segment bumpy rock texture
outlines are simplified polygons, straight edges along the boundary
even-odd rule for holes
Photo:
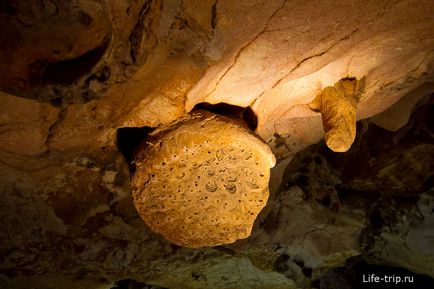
[[[360,81],[354,78],[353,79],[345,78],[347,79],[342,79],[332,87],[327,87],[317,95],[313,101],[308,105],[312,109],[321,112],[322,120],[325,133],[325,142],[329,148],[336,152],[344,152],[348,150],[355,139],[356,133],[356,118],[357,104],[364,88],[364,79]]]
[[[108,288],[122,278],[165,288],[308,288],[333,267],[344,264],[347,258],[362,254],[367,262],[395,264],[432,277],[431,231],[432,159],[432,113],[421,114],[419,109],[431,105],[425,97],[433,92],[434,4],[432,0],[368,1],[205,0],[75,1],[52,0],[0,2],[0,185],[0,285],[9,288]],[[256,134],[265,140],[279,160],[270,177],[270,199],[254,225],[251,236],[230,246],[202,249],[179,248],[151,231],[139,217],[132,201],[129,166],[118,148],[118,129],[128,127],[156,127],[169,124],[184,116],[202,101],[212,104],[223,103],[251,108],[257,117]],[[349,151],[337,156],[322,144],[299,152],[325,137],[320,114],[307,106],[324,88],[333,86],[345,77],[365,78],[365,88],[357,105],[358,135]]]
[[[240,124],[221,116],[204,112],[198,112],[154,132],[138,147],[134,159],[134,170],[132,180],[132,192],[135,204],[140,215],[153,230],[178,245],[189,247],[215,246],[230,243],[249,236],[255,219],[267,202],[269,193],[268,188],[270,169],[275,163],[275,159],[269,147]]]

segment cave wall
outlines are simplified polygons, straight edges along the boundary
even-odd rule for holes
[[[366,87],[357,106],[357,120],[373,117],[357,130],[360,135],[374,124],[399,133],[413,129],[405,126],[421,99],[433,92],[434,22],[432,18],[434,7],[433,1],[404,0],[400,1],[170,1],[154,0],[105,2],[89,0],[73,1],[2,1],[0,8],[0,197],[2,233],[0,237],[1,281],[8,288],[84,288],[109,288],[115,281],[129,278],[168,288],[215,288],[215,284],[227,284],[226,288],[289,288],[302,287],[331,267],[343,264],[345,259],[362,253],[358,240],[365,225],[368,212],[362,208],[357,210],[339,199],[337,193],[307,199],[302,185],[283,188],[287,181],[287,165],[297,152],[321,140],[324,134],[320,114],[309,109],[308,105],[323,88],[332,86],[344,77],[366,78]],[[155,127],[168,124],[191,111],[197,103],[224,103],[251,108],[259,120],[255,132],[267,142],[280,162],[272,172],[270,187],[272,195],[252,237],[227,248],[187,249],[174,246],[150,230],[138,216],[131,199],[128,163],[118,148],[118,129],[126,127]],[[424,177],[432,168],[422,156],[432,156],[432,140],[426,140],[427,145],[402,151],[406,157],[392,159],[421,164],[420,173]],[[432,276],[432,259],[414,264],[392,263]],[[339,173],[320,171],[334,182],[341,182]],[[422,208],[431,208],[430,196],[424,196]],[[430,220],[413,230],[422,234]],[[370,191],[384,188],[375,186],[353,189]],[[383,177],[400,168],[384,169]],[[287,272],[275,264],[286,261]],[[364,164],[363,178],[372,173]],[[376,228],[372,235],[387,238]],[[308,277],[301,270],[306,268],[314,271]],[[405,180],[384,180],[387,187],[391,183]],[[383,246],[380,239],[370,247]],[[374,147],[381,140],[369,139]],[[416,249],[426,246],[415,242]],[[384,150],[384,158],[393,158]]]

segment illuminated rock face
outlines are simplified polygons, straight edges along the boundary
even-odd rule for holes
[[[136,169],[132,179],[132,190],[135,204],[140,215],[153,230],[160,233],[167,239],[181,246],[192,247],[213,246],[230,243],[249,236],[255,219],[268,200],[268,185],[270,169],[275,163],[274,156],[268,146],[241,125],[227,118],[204,112],[191,115],[155,133],[137,149],[134,162]]]
[[[131,279],[165,288],[206,289],[292,288],[293,268],[302,274],[312,269],[312,281],[332,266],[341,266],[344,259],[360,253],[360,232],[369,217],[376,193],[380,189],[391,196],[425,192],[431,183],[432,147],[426,146],[407,147],[413,137],[431,143],[432,131],[420,134],[430,127],[432,111],[426,114],[420,127],[412,127],[412,113],[434,89],[434,0],[373,1],[201,0],[125,0],[111,1],[89,0],[17,0],[0,2],[0,226],[0,288],[73,289],[109,288],[120,279]],[[233,253],[216,248],[189,249],[176,247],[158,234],[154,234],[138,214],[133,202],[128,164],[117,146],[121,129],[165,126],[176,121],[204,102],[211,104],[225,103],[251,109],[257,118],[256,133],[268,144],[279,162],[270,175],[270,195],[267,204],[255,222],[251,237],[224,247]],[[369,136],[370,142],[356,138],[349,153],[337,154],[322,146],[320,151],[330,153],[330,165],[306,151],[309,172],[297,152],[322,140],[324,135],[321,113],[313,111],[308,105],[318,94],[348,76],[366,79],[366,87],[357,104],[357,119],[361,124],[358,136]],[[367,232],[367,238],[381,238],[369,243],[366,256],[377,253],[377,261],[395,258],[391,262],[434,276],[431,264],[433,256],[422,243],[433,244],[425,228],[433,228],[432,215],[424,214],[425,223],[384,247],[383,236],[388,236],[389,222],[400,208],[386,201],[377,207],[392,209],[381,231]],[[343,158],[342,174],[336,175],[335,158]],[[410,214],[405,217],[412,226],[420,220],[419,214]],[[178,190],[179,180],[174,176],[163,180]],[[292,157],[301,167],[284,172]],[[371,122],[398,133],[392,135],[371,126]],[[390,228],[407,231],[405,220]],[[405,134],[414,132],[398,149],[396,145]],[[365,200],[367,211],[361,207],[360,199]],[[223,182],[215,181],[224,193]]]
[[[321,112],[323,126],[326,133],[325,136],[325,142],[329,148],[336,152],[346,152],[354,141],[356,134],[356,118],[357,104],[364,87],[364,78],[361,82],[354,78],[354,79],[347,78],[341,80],[332,87],[327,87],[317,95],[313,101],[309,104],[310,108]]]

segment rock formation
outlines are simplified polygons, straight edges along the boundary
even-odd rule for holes
[[[308,105],[312,109],[321,112],[322,120],[325,132],[325,142],[329,148],[336,152],[344,152],[348,150],[355,139],[356,133],[356,117],[357,105],[364,88],[364,78],[361,82],[356,79],[346,78],[341,80],[332,87],[327,87],[317,95],[313,101]]]
[[[196,288],[327,288],[328,280],[344,276],[342,266],[361,260],[369,266],[399,266],[406,270],[432,277],[432,141],[432,98],[434,79],[433,0],[348,1],[226,0],[140,0],[136,1],[60,0],[0,1],[0,226],[0,287],[39,289],[76,288],[105,288],[133,286],[185,289]],[[246,145],[253,146],[258,137],[268,145],[278,161],[270,174],[268,201],[254,222],[250,237],[222,246],[195,249],[180,247],[154,232],[140,217],[133,201],[134,169],[130,164],[134,149],[148,137],[204,108],[212,112],[216,105],[227,109],[227,114],[244,120],[255,137]],[[337,88],[341,80],[350,77],[365,82],[363,92],[358,98],[356,114],[356,137],[348,152],[336,154],[323,144],[324,132],[321,113],[308,107],[315,97]],[[344,148],[353,140],[354,126],[345,131]],[[353,111],[349,123],[354,124],[354,106],[339,96],[338,100]],[[257,185],[264,197],[266,185],[259,178]],[[262,167],[270,168],[271,162],[269,157]]]
[[[234,242],[249,236],[255,219],[268,200],[268,186],[270,169],[275,163],[275,158],[268,146],[242,126],[224,117],[203,112],[198,112],[154,132],[139,147],[134,157],[134,170],[132,180],[132,192],[135,204],[140,215],[155,232],[159,232],[166,238],[176,244],[192,248],[206,246],[215,246]]]

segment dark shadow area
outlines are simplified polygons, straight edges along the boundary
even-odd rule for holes
[[[398,289],[409,289],[434,288],[434,279],[427,276],[417,274],[402,268],[387,266],[372,265],[367,263],[359,256],[348,259],[344,267],[335,268],[325,273],[320,280],[317,280],[314,285],[321,289],[385,289],[389,288]]]
[[[71,84],[78,79],[90,71],[99,61],[104,54],[108,45],[109,41],[105,39],[99,46],[76,58],[62,61],[54,63],[50,63],[45,66],[40,80],[39,81],[43,83],[56,84]]]
[[[148,127],[127,127],[123,128],[119,128],[117,132],[117,146],[119,150],[123,155],[128,163],[130,165],[134,151],[140,143],[144,141],[148,134],[154,130],[154,128]]]
[[[141,283],[131,279],[125,279],[117,282],[116,283],[116,287],[112,287],[111,289],[167,289],[169,288],[165,288],[156,286],[148,285],[144,283]]]
[[[199,103],[193,108],[192,112],[199,110],[204,110],[221,115],[242,120],[252,131],[256,130],[258,122],[256,115],[250,107],[243,107],[232,105],[225,103],[212,104],[206,103]]]

